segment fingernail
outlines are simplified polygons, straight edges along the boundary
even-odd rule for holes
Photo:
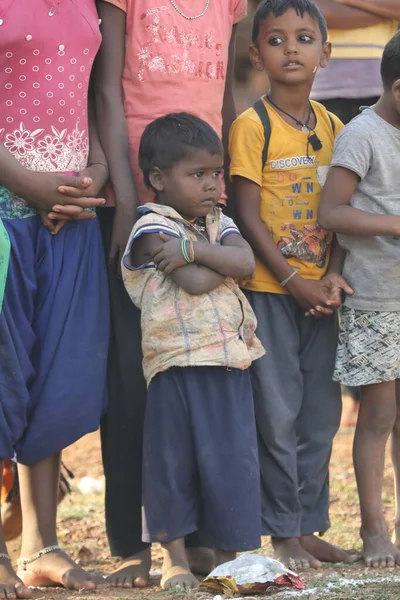
[[[53,211],[57,213],[61,212],[59,208],[53,208]]]
[[[85,185],[89,185],[91,183],[91,179],[87,177],[84,177],[82,180],[82,184]]]
[[[101,205],[105,205],[106,204],[106,200],[104,198],[101,203]]]
[[[64,189],[66,188],[62,186],[58,188],[58,191],[62,193],[63,193],[67,190]]]

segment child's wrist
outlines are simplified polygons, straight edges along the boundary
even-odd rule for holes
[[[293,270],[291,274],[281,281],[280,280],[280,285],[283,289],[284,288],[289,285],[289,284],[297,275],[298,274],[297,271]]]
[[[296,276],[292,277],[287,283],[284,288],[287,291],[292,295],[296,295],[296,292],[300,289],[304,282],[305,281],[298,272],[295,272]]]
[[[194,263],[194,254],[193,241],[183,238],[181,242],[181,251],[184,259],[187,264],[191,264]]]

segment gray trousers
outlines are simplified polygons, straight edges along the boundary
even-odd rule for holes
[[[247,292],[247,296],[254,310],[258,320],[257,334],[268,353],[252,364],[251,371],[258,433],[262,492],[262,533],[276,537],[297,537],[317,532],[325,532],[329,527],[329,464],[333,439],[339,427],[341,412],[340,385],[332,381],[337,337],[336,315],[317,320],[312,317],[305,317],[304,312],[290,296],[269,293]]]

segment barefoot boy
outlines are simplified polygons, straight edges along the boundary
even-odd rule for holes
[[[354,462],[361,508],[361,535],[363,542],[363,557],[366,564],[373,567],[392,567],[400,564],[399,537],[400,450],[400,320],[399,279],[400,248],[399,244],[400,224],[399,186],[400,182],[400,34],[396,34],[386,47],[383,55],[381,69],[384,91],[376,105],[366,109],[347,126],[337,139],[330,173],[323,194],[319,215],[322,225],[340,234],[338,238],[346,253],[344,272],[355,292],[353,297],[346,299],[343,307],[334,378],[346,385],[361,386],[359,415],[354,440]],[[382,490],[386,442],[392,434],[392,455],[395,474],[397,512],[395,544],[391,543],[382,505]]]
[[[262,487],[262,533],[271,536],[277,558],[298,568],[319,567],[322,561],[351,561],[351,555],[314,537],[314,532],[325,532],[330,526],[328,512],[329,501],[328,470],[332,441],[340,423],[341,403],[339,384],[332,382],[336,337],[336,316],[332,313],[340,303],[341,288],[352,292],[338,273],[339,265],[337,251],[331,251],[332,236],[318,225],[316,218],[321,190],[331,158],[335,135],[343,128],[341,122],[318,103],[308,101],[316,70],[327,65],[330,53],[325,20],[316,5],[311,0],[262,0],[254,17],[250,56],[255,67],[268,73],[270,88],[260,105],[268,124],[265,130],[256,111],[251,107],[234,122],[230,137],[231,173],[236,188],[237,210],[242,230],[257,256],[255,276],[245,289],[258,319],[258,334],[265,347],[272,349],[266,357],[255,362],[251,368],[258,431]],[[271,134],[266,152],[265,148],[268,126]]]
[[[232,559],[236,552],[254,549],[260,546],[260,490],[255,421],[249,367],[253,360],[263,355],[264,351],[254,332],[256,324],[253,311],[233,279],[250,277],[254,268],[254,255],[231,219],[223,215],[216,205],[220,197],[223,156],[222,144],[213,129],[203,121],[191,115],[179,113],[157,119],[146,127],[140,144],[139,161],[147,185],[156,193],[157,204],[148,203],[139,209],[140,217],[133,230],[123,261],[124,282],[131,299],[141,311],[143,366],[148,388],[144,430],[143,471],[144,542],[160,542],[165,553],[161,584],[164,589],[180,587],[195,588],[199,584],[190,571],[184,543],[184,536],[201,530],[216,551],[216,563]]]

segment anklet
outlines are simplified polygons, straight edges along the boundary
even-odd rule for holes
[[[11,557],[8,554],[4,553],[0,553],[0,559],[6,559],[11,561]]]
[[[30,557],[26,558],[21,558],[17,560],[17,566],[22,566],[26,571],[26,565],[27,565],[35,561],[41,557],[41,556],[60,550],[60,548],[57,544],[52,546],[46,547]],[[2,556],[0,553],[0,557]]]

